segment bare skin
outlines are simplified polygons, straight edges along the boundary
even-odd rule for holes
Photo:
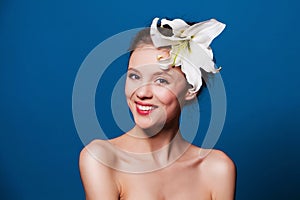
[[[137,174],[131,173],[126,173],[115,170],[99,162],[85,149],[81,152],[80,159],[80,165],[81,175],[85,190],[87,200],[103,199],[114,200],[120,199],[125,200],[143,199],[148,200],[167,200],[186,199],[209,200],[214,199],[219,200],[230,200],[234,199],[235,176],[235,168],[233,163],[223,152],[216,150],[211,151],[204,159],[199,157],[199,147],[191,146],[184,154],[181,158],[167,167],[153,172]]]
[[[205,150],[188,143],[183,139],[178,131],[180,111],[185,102],[195,98],[195,94],[188,93],[188,86],[184,77],[180,70],[173,69],[163,73],[159,67],[150,67],[145,65],[157,62],[157,54],[167,56],[166,50],[160,50],[150,47],[144,51],[135,51],[130,58],[128,73],[125,90],[128,105],[132,112],[136,124],[134,128],[125,134],[108,142],[114,146],[127,152],[142,153],[149,153],[150,157],[136,164],[147,166],[156,163],[153,170],[142,173],[126,172],[118,170],[112,166],[129,166],[126,158],[122,157],[106,148],[104,141],[100,140],[93,141],[83,149],[80,155],[80,172],[86,195],[86,200],[96,200],[100,199],[111,200],[178,200],[197,200],[234,200],[235,182],[235,167],[231,159],[222,152],[217,150]],[[153,152],[163,149],[158,156]],[[100,162],[105,159],[109,160],[109,164]],[[181,156],[176,159],[179,151]]]

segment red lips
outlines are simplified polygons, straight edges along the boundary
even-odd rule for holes
[[[141,115],[148,115],[156,108],[158,107],[156,106],[155,105],[142,102],[135,102],[136,104],[136,111]]]

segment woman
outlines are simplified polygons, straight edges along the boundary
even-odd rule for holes
[[[113,200],[121,199],[126,200],[140,199],[145,200],[174,200],[213,199],[230,200],[234,199],[235,183],[235,167],[231,159],[222,152],[217,150],[205,150],[199,147],[192,145],[183,139],[179,130],[179,121],[182,107],[195,99],[200,90],[202,83],[202,75],[204,71],[214,73],[219,72],[214,67],[211,50],[208,46],[214,38],[221,33],[225,25],[215,20],[211,20],[195,24],[191,26],[178,18],[172,21],[161,19],[161,28],[157,28],[158,18],[153,20],[151,29],[143,29],[135,38],[132,45],[132,50],[129,61],[125,89],[125,93],[128,105],[132,113],[136,125],[129,131],[121,136],[107,141],[95,140],[85,147],[80,154],[80,172],[86,195],[86,200],[94,200],[98,199]],[[204,152],[205,157],[199,155]]]

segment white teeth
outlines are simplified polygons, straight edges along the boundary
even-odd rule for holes
[[[155,108],[152,106],[147,106],[137,105],[138,109],[145,111],[153,110]]]

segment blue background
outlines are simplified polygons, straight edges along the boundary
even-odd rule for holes
[[[299,187],[300,183],[299,162],[300,119],[299,66],[299,6],[296,0],[276,1],[264,0],[240,1],[236,0],[226,1],[222,0],[210,1],[108,1],[104,3],[100,1],[35,0],[1,0],[0,5],[0,144],[0,199],[32,199],[85,199],[78,170],[78,155],[83,146],[77,134],[72,117],[72,89],[76,74],[83,60],[94,47],[107,38],[122,31],[149,25],[154,17],[184,18],[189,21],[199,21],[215,18],[227,24],[226,30],[212,43],[219,65],[223,66],[222,75],[227,93],[228,109],[225,127],[216,148],[224,150],[235,162],[238,171],[236,196],[238,200],[269,199],[300,199]]]

